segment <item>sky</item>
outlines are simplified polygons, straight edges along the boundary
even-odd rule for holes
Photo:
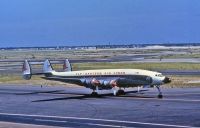
[[[200,42],[200,0],[0,0],[0,47],[7,47],[52,46],[90,45],[109,44],[123,44],[146,43],[189,43]]]

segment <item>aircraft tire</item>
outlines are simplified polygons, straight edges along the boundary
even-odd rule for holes
[[[125,91],[123,90],[118,90],[116,94],[117,96],[121,95],[125,95]]]
[[[97,92],[92,92],[91,95],[93,97],[98,97],[99,96]]]
[[[158,98],[161,99],[163,98],[163,95],[158,95]]]

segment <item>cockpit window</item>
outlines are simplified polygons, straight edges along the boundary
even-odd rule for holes
[[[154,76],[163,77],[163,75],[161,74],[157,74]]]

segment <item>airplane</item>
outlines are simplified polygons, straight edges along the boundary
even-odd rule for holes
[[[60,82],[70,83],[86,87],[92,89],[93,91],[90,96],[98,96],[98,90],[113,90],[113,95],[117,96],[120,95],[125,95],[125,91],[121,88],[138,87],[140,86],[145,87],[150,87],[154,86],[157,88],[158,92],[158,98],[163,98],[162,91],[161,93],[160,87],[161,85],[166,84],[171,82],[171,78],[162,75],[162,73],[147,70],[137,69],[107,69],[89,70],[73,71],[68,59],[65,60],[63,66],[63,70],[65,71],[59,72],[54,70],[49,60],[48,59],[44,61],[43,68],[43,72],[41,73],[32,73],[31,65],[30,64],[28,60],[25,60],[23,66],[23,70],[22,68],[23,73],[22,75],[25,80],[30,80],[33,74],[34,75],[45,75],[40,78],[42,78],[47,80],[62,81]],[[117,91],[117,87],[119,88]]]

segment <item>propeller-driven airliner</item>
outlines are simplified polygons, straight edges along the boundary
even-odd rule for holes
[[[163,96],[161,91],[160,88],[161,85],[166,84],[171,82],[170,78],[167,77],[162,75],[162,73],[147,70],[137,69],[107,69],[89,70],[73,71],[68,59],[65,60],[63,66],[63,71],[61,72],[55,71],[52,66],[49,60],[48,59],[44,61],[43,68],[43,72],[41,73],[32,73],[31,63],[27,60],[24,61],[23,68],[23,78],[27,80],[31,79],[32,75],[43,75],[45,76],[40,77],[47,80],[62,81],[60,82],[71,83],[75,84],[89,88],[93,90],[94,91],[90,94],[97,97],[98,93],[98,90],[113,90],[113,95],[123,95],[126,93],[123,89],[131,87],[137,87],[141,86],[145,87],[154,86],[158,89],[158,98],[162,98]]]

